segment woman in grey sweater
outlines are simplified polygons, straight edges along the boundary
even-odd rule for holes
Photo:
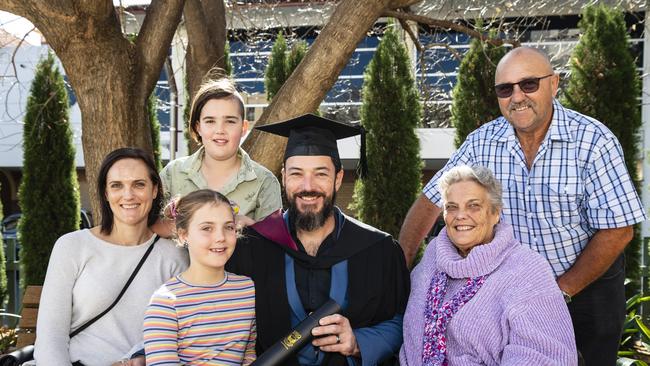
[[[80,230],[62,236],[55,244],[50,259],[39,308],[35,354],[35,359],[38,366],[82,364],[88,366],[107,366],[127,356],[133,346],[141,343],[144,312],[151,295],[162,283],[187,267],[187,253],[168,240],[158,239],[148,227],[157,219],[162,205],[163,195],[160,179],[150,155],[139,149],[123,148],[114,151],[107,156],[101,166],[97,184],[102,216],[100,225],[91,229]],[[106,309],[115,300],[144,254],[155,243],[154,247],[120,301],[106,314],[78,334],[70,337],[71,333]]]

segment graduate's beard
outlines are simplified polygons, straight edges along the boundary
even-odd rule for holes
[[[313,231],[323,226],[325,222],[332,214],[336,196],[336,190],[333,190],[333,194],[329,197],[319,192],[300,192],[294,195],[290,198],[288,198],[289,207],[288,211],[290,222],[294,224],[295,228],[304,231]],[[296,202],[296,197],[303,195],[319,195],[323,197],[323,207],[318,211],[299,212]]]

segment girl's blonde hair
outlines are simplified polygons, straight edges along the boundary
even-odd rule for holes
[[[209,189],[199,189],[181,197],[176,197],[170,201],[164,210],[163,214],[166,219],[175,220],[176,234],[181,230],[188,230],[189,224],[195,212],[205,205],[210,204],[218,205],[223,204],[227,205],[231,210],[233,217],[233,222],[238,212],[238,207],[225,196],[219,192]]]

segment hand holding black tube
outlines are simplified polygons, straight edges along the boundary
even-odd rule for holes
[[[312,313],[300,323],[287,335],[273,345],[261,355],[257,359],[252,365],[257,366],[271,366],[278,365],[285,361],[288,357],[302,349],[302,347],[313,339],[312,329],[319,325],[319,320],[324,317],[339,312],[341,309],[339,304],[335,301],[331,299]]]
[[[346,317],[340,314],[334,314],[319,319],[319,326],[312,329],[312,333],[315,338],[312,342],[312,345],[325,352],[338,353],[346,357],[350,356],[360,358],[361,356],[356,337],[349,321]]]

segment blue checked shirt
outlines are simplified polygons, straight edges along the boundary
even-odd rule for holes
[[[524,153],[512,127],[505,118],[501,117],[486,124],[469,135],[461,147],[454,154],[443,169],[432,178],[422,192],[436,205],[441,206],[441,196],[438,190],[437,181],[444,172],[457,165],[481,165],[489,168],[502,183],[504,208],[501,218],[512,225],[516,238],[547,258],[556,276],[560,276],[571,267],[590,239],[598,229],[625,227],[646,220],[646,215],[626,168],[621,147],[615,136],[602,123],[564,107],[555,99],[552,123],[536,155],[530,171],[526,165]]]

